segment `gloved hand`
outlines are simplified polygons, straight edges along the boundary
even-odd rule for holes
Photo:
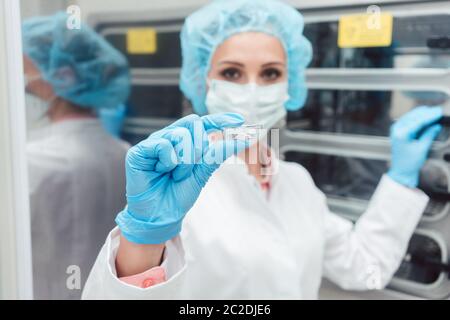
[[[200,117],[196,115],[190,115],[175,122],[171,125],[151,135],[145,140],[132,147],[127,153],[126,162],[126,186],[128,207],[118,214],[116,221],[124,237],[129,241],[142,244],[156,244],[163,243],[177,235],[180,231],[183,218],[196,201],[202,189],[212,174],[226,158],[243,150],[247,147],[248,142],[240,141],[221,140],[210,144],[207,137],[207,133],[223,129],[227,127],[237,127],[243,124],[244,120],[238,113],[222,113]]]
[[[392,154],[391,167],[387,174],[394,180],[399,183],[412,188],[417,187],[419,180],[420,171],[425,162],[434,139],[435,139],[443,127],[436,123],[443,115],[441,107],[432,107],[422,106],[414,109],[403,116],[391,127],[391,144]]]

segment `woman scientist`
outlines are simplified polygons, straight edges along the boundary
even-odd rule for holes
[[[269,165],[279,167],[273,175],[261,175],[262,162],[247,165],[245,155],[258,145],[236,141],[239,155],[230,157],[219,169],[219,164],[233,147],[231,139],[207,143],[203,133],[242,125],[244,117],[269,128],[286,115],[285,109],[296,110],[304,103],[306,93],[303,72],[311,57],[311,45],[302,35],[303,18],[294,8],[275,0],[224,0],[212,2],[187,18],[181,34],[183,61],[180,86],[198,114],[207,116],[190,115],[152,135],[128,151],[126,162],[128,206],[115,218],[119,228],[110,233],[84,288],[83,297],[88,299],[97,298],[158,299],[167,298],[208,299],[225,298],[246,299],[317,298],[322,275],[346,289],[365,290],[384,287],[390,280],[404,256],[408,242],[428,201],[427,196],[417,188],[419,173],[433,140],[441,129],[436,123],[443,113],[440,108],[419,107],[403,117],[392,127],[392,168],[381,180],[367,210],[354,225],[329,211],[324,194],[317,189],[307,171],[300,165],[277,160],[272,154]],[[191,148],[195,164],[189,164],[183,152]],[[426,130],[418,139],[415,135],[422,130]]]
[[[106,235],[112,226],[113,213],[122,209],[126,201],[123,190],[125,186],[124,161],[129,145],[109,135],[103,128],[96,115],[97,111],[103,108],[115,109],[127,99],[130,88],[130,79],[126,59],[93,30],[83,24],[79,30],[66,28],[67,13],[58,13],[51,16],[37,17],[26,20],[23,25],[24,72],[26,81],[27,107],[30,134],[27,146],[27,157],[29,173],[33,260],[34,296],[39,299],[80,299],[81,291],[66,285],[68,279],[79,267],[81,281],[85,281]]]

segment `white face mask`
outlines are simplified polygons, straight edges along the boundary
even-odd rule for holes
[[[29,131],[41,128],[50,124],[50,121],[47,115],[49,109],[54,100],[46,101],[30,93],[25,93],[26,115],[26,119],[27,131]]]
[[[41,128],[50,124],[50,120],[48,117],[48,112],[51,106],[56,99],[57,98],[53,98],[47,101],[31,93],[27,92],[27,87],[33,82],[42,79],[40,75],[30,76],[25,75],[25,91],[26,117],[27,131],[30,131]]]
[[[260,124],[265,129],[269,129],[286,116],[286,111],[283,104],[289,99],[287,82],[283,82],[265,86],[261,86],[254,83],[242,84],[238,84],[227,81],[217,80],[208,80],[209,89],[206,98],[206,106],[210,114],[222,112],[235,112],[243,115],[247,124]]]

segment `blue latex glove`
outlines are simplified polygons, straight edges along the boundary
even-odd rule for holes
[[[117,215],[116,221],[123,235],[129,241],[142,244],[155,244],[162,243],[174,237],[180,232],[183,218],[196,201],[202,189],[212,174],[226,158],[245,149],[248,145],[242,141],[228,141],[222,140],[209,144],[206,133],[223,129],[227,127],[237,127],[243,124],[244,120],[239,114],[231,113],[223,113],[204,116],[192,115],[182,118],[171,125],[155,133],[129,150],[126,160],[127,197],[128,207]]]
[[[391,127],[391,142],[392,156],[391,167],[388,174],[392,179],[399,183],[412,188],[417,187],[419,180],[420,171],[425,162],[432,144],[434,140],[442,129],[441,125],[435,124],[443,115],[441,107],[430,107],[422,106],[414,109],[403,116]]]

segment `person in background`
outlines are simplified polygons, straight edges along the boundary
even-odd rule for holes
[[[104,130],[96,115],[100,109],[113,109],[125,102],[130,92],[130,79],[127,61],[124,56],[86,25],[82,25],[80,30],[66,28],[66,13],[59,13],[49,16],[32,18],[23,22],[23,42],[27,119],[29,135],[27,154],[29,171],[34,289],[35,299],[75,299],[81,297],[81,289],[105,236],[112,225],[113,213],[123,208],[125,204],[125,176],[123,172],[125,156],[130,145],[125,142],[113,137]]]

